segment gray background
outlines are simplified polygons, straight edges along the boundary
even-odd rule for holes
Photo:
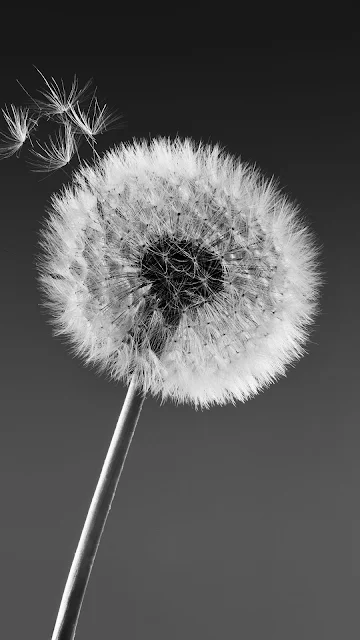
[[[77,640],[125,639],[130,640],[301,640],[351,640],[359,637],[360,515],[358,374],[359,208],[358,169],[359,137],[359,51],[354,33],[344,41],[264,40],[258,46],[229,49],[189,49],[188,55],[162,54],[157,51],[111,57],[81,57],[2,56],[1,104],[23,104],[25,96],[16,79],[34,96],[42,83],[33,63],[47,76],[70,84],[76,72],[82,85],[93,76],[98,97],[124,114],[128,127],[99,137],[99,153],[115,143],[135,137],[178,134],[211,143],[220,142],[226,150],[280,178],[281,187],[300,204],[323,249],[326,283],[322,293],[322,310],[307,348],[309,353],[284,378],[248,402],[196,412],[190,405],[161,404],[150,396],[145,402],[88,586],[77,632]],[[51,328],[40,313],[34,263],[37,233],[50,197],[69,177],[60,171],[51,175],[31,173],[22,156],[0,162],[2,338],[0,458],[0,567],[1,634],[6,640],[50,638],[70,564],[126,391],[124,384],[107,381],[72,357],[64,341],[51,335]]]

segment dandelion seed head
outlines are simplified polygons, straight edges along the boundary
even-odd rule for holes
[[[319,292],[322,280],[318,265],[319,250],[312,233],[301,219],[299,207],[282,194],[273,180],[266,180],[259,170],[223,152],[218,145],[211,146],[185,139],[156,138],[151,141],[133,141],[110,150],[91,166],[85,163],[74,176],[73,184],[53,196],[51,209],[40,233],[40,252],[37,258],[38,280],[43,297],[42,306],[50,313],[55,335],[67,335],[75,354],[116,380],[130,381],[134,375],[137,386],[166,400],[192,403],[196,409],[249,399],[286,373],[286,367],[306,353],[304,346],[319,308]]]

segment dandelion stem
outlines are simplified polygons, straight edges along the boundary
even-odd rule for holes
[[[103,466],[90,506],[65,587],[51,640],[73,640],[85,592],[100,541],[116,490],[117,486],[144,401],[144,394],[136,387],[133,376],[131,381]]]

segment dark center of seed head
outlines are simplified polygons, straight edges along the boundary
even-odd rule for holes
[[[147,327],[153,311],[157,309],[161,311],[166,325],[174,334],[186,309],[197,308],[211,299],[215,293],[223,289],[223,269],[220,261],[215,254],[203,245],[187,240],[175,240],[168,236],[163,236],[150,245],[141,258],[139,264],[140,277],[145,284],[151,284],[150,289],[147,293],[140,320],[140,325],[136,333],[131,329],[129,333],[140,347],[144,344],[145,338],[151,349],[160,357],[167,338],[165,332],[159,328],[150,335]]]
[[[212,298],[215,293],[223,290],[223,269],[220,261],[215,254],[204,246],[188,240],[174,240],[168,236],[163,236],[150,246],[142,257],[140,270],[142,279],[152,285],[148,294],[154,301],[157,307],[162,313],[166,324],[176,329],[182,316],[186,309],[195,305],[199,306]]]

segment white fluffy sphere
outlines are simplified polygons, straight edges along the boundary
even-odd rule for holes
[[[272,180],[265,179],[258,170],[225,153],[217,146],[196,144],[191,139],[159,139],[134,141],[110,150],[92,167],[85,165],[75,174],[72,186],[53,196],[52,207],[40,233],[41,251],[37,257],[38,279],[44,298],[41,304],[50,312],[56,335],[64,334],[69,338],[76,354],[84,358],[86,364],[95,364],[114,379],[129,382],[133,376],[141,390],[179,402],[190,402],[195,408],[246,400],[286,373],[286,366],[305,354],[304,343],[309,339],[310,327],[319,309],[319,292],[322,280],[318,264],[319,251],[313,234],[301,219],[299,208],[280,192]]]

